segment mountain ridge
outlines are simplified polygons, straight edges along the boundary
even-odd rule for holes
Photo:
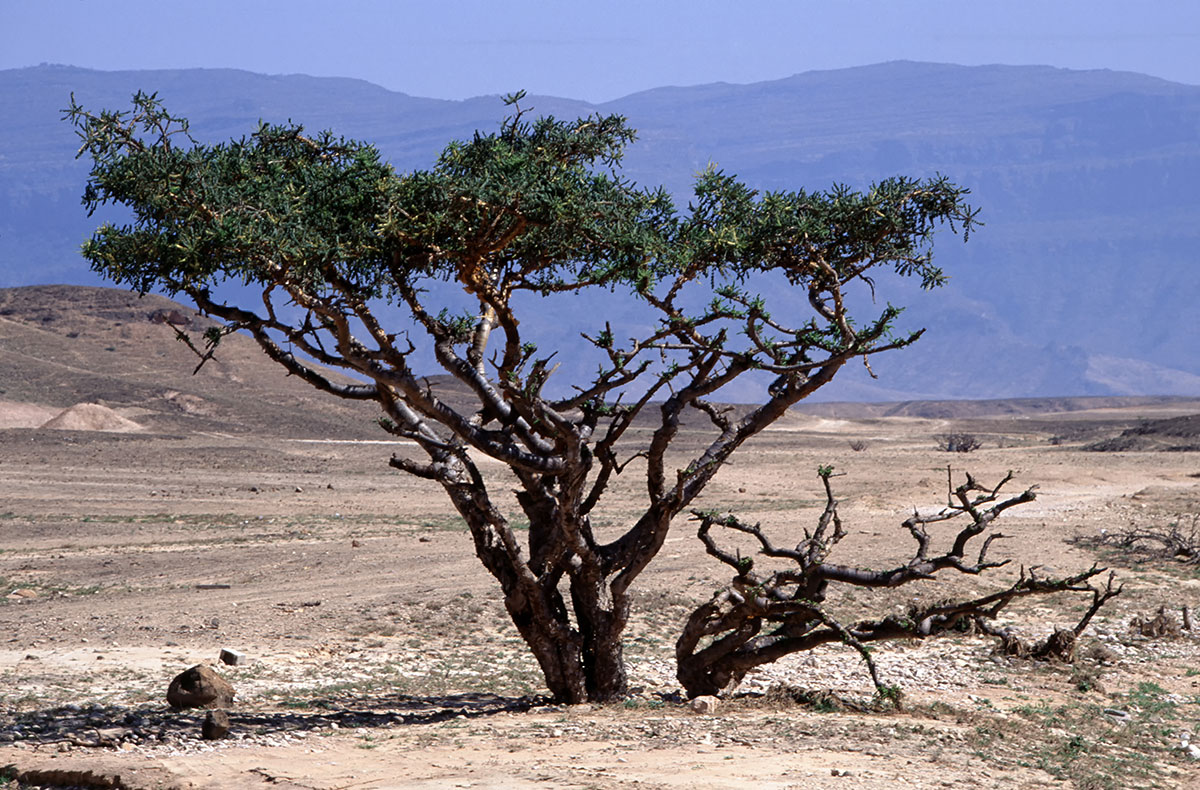
[[[535,115],[621,112],[639,129],[639,139],[626,153],[623,174],[642,184],[665,184],[685,206],[691,177],[712,162],[761,190],[827,187],[836,181],[860,188],[897,173],[919,176],[942,172],[972,189],[986,225],[966,247],[942,233],[935,253],[951,277],[949,286],[933,294],[884,278],[880,297],[909,307],[903,328],[929,328],[918,346],[873,362],[879,381],[850,370],[830,387],[827,397],[878,400],[883,396],[976,398],[1076,394],[1194,394],[1200,390],[1199,300],[1200,198],[1190,186],[1200,179],[1200,88],[1129,72],[1079,71],[1038,66],[964,66],[898,61],[846,69],[806,72],[767,82],[653,89],[599,104],[555,97],[527,97]],[[374,142],[400,171],[428,166],[449,140],[492,129],[509,111],[496,96],[457,100],[424,99],[349,78],[270,75],[228,69],[102,72],[63,65],[0,71],[0,100],[10,112],[0,123],[0,287],[56,281],[99,284],[77,255],[78,245],[97,224],[78,207],[87,165],[72,159],[78,142],[60,116],[71,89],[88,108],[125,108],[132,89],[157,90],[171,111],[188,116],[198,137],[211,141],[250,134],[258,120],[293,121]],[[578,308],[564,308],[536,319],[557,337],[578,335]]]

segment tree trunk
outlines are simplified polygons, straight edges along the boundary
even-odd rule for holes
[[[513,606],[514,596],[510,595],[505,599],[510,616],[538,663],[552,698],[557,702],[577,704],[587,701],[587,685],[578,638],[572,640],[570,631],[564,634],[567,624],[536,614],[533,606]]]
[[[628,695],[627,677],[623,657],[622,631],[627,620],[628,602],[624,595],[610,602],[606,583],[602,576],[588,582],[579,576],[571,579],[572,604],[583,645],[583,666],[587,682],[588,700],[595,702],[609,702],[622,699]]]
[[[561,703],[608,702],[624,698],[629,692],[623,656],[622,634],[628,620],[629,602],[624,589],[616,594],[601,568],[584,561],[565,547],[554,519],[559,518],[551,497],[537,498],[518,493],[518,498],[530,521],[527,554],[506,520],[491,504],[480,481],[467,485],[444,485],[472,533],[478,557],[502,586],[507,612],[538,663],[553,699]],[[563,583],[569,587],[570,607],[564,599]]]
[[[704,695],[719,696],[737,687],[745,676],[746,670],[734,670],[718,665],[704,664],[693,656],[691,660],[681,661],[677,663],[677,677],[689,699]]]
[[[538,591],[547,605],[538,605],[519,591],[506,591],[506,607],[512,620],[538,662],[551,695],[557,703],[576,704],[587,702],[608,702],[624,698],[628,691],[621,636],[626,621],[627,602],[621,601],[615,612],[602,606],[598,597],[591,592],[577,589],[580,585],[573,583],[573,608],[577,624],[572,624],[557,589]]]

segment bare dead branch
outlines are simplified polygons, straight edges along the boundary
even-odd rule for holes
[[[1072,659],[1074,642],[1100,608],[1122,591],[1111,573],[1104,588],[1093,587],[1091,580],[1106,570],[1097,566],[1065,578],[1044,578],[1036,568],[1021,570],[1018,580],[1007,587],[976,598],[910,606],[905,612],[843,624],[822,607],[831,582],[868,587],[892,587],[932,578],[944,570],[973,575],[1007,564],[987,560],[987,550],[999,534],[982,535],[999,515],[1011,507],[1034,500],[1033,488],[1003,500],[1001,490],[1012,478],[1011,473],[992,488],[983,487],[971,476],[953,490],[953,502],[943,510],[925,515],[916,512],[900,525],[917,543],[912,559],[892,569],[880,570],[832,564],[826,559],[846,533],[837,512],[837,502],[831,485],[832,467],[819,470],[826,491],[826,505],[815,528],[793,549],[776,547],[758,524],[747,525],[732,515],[693,511],[706,552],[736,572],[730,585],[693,613],[676,643],[678,678],[691,696],[732,691],[748,670],[789,654],[837,641],[856,649],[865,662],[879,698],[900,705],[900,690],[881,681],[866,644],[877,641],[903,638],[922,639],[946,634],[973,625],[1000,638],[1003,649],[1025,655]],[[1092,604],[1076,625],[1032,647],[991,623],[1010,602],[1028,596],[1070,592],[1092,594]],[[755,559],[721,546],[713,535],[714,526],[753,536],[763,557],[788,560],[792,565],[766,573],[756,569]],[[954,519],[965,520],[946,552],[931,556],[932,540],[925,526]],[[977,561],[969,562],[963,556],[976,539],[980,544]]]
[[[1086,545],[1111,547],[1146,558],[1157,557],[1176,560],[1182,563],[1191,565],[1200,564],[1200,513],[1188,516],[1181,516],[1163,526],[1139,527],[1135,526],[1113,532],[1102,532],[1096,536],[1078,539],[1075,541]]]

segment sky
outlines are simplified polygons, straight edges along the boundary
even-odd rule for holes
[[[1192,0],[859,0],[595,0],[585,3],[545,0],[449,0],[420,2],[373,0],[0,0],[0,70],[53,63],[108,70],[213,67],[239,68],[262,73],[354,77],[415,96],[455,99],[517,91],[602,102],[654,87],[722,82],[747,83],[782,78],[805,71],[840,68],[903,59],[976,65],[994,63],[1135,71],[1200,86],[1200,3]]]

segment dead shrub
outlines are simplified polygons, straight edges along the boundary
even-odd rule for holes
[[[1119,548],[1124,552],[1142,555],[1146,557],[1158,557],[1177,560],[1185,564],[1200,564],[1200,513],[1183,516],[1163,526],[1134,527],[1114,532],[1102,531],[1099,535],[1088,538],[1080,538],[1076,542],[1087,545]]]
[[[1160,606],[1158,612],[1152,617],[1134,616],[1129,623],[1131,632],[1151,639],[1166,638],[1177,638],[1181,636],[1185,628],[1166,612],[1166,606]],[[1182,616],[1190,627],[1190,614],[1185,606]]]
[[[980,448],[982,444],[973,434],[962,432],[957,432],[940,435],[936,437],[938,449],[947,452],[969,453]]]
[[[1091,582],[1107,570],[1096,566],[1061,579],[1044,575],[1038,567],[1022,568],[1016,582],[977,597],[952,598],[910,605],[905,612],[872,609],[853,619],[833,613],[824,605],[832,584],[843,589],[889,587],[923,583],[955,573],[978,575],[1007,564],[1007,560],[990,560],[988,550],[1001,535],[991,527],[1007,509],[1035,500],[1033,487],[1011,497],[1000,492],[1013,477],[1011,472],[994,486],[983,486],[968,474],[964,483],[949,489],[949,503],[938,512],[915,512],[901,524],[914,540],[913,557],[897,566],[879,569],[849,566],[829,560],[838,543],[848,534],[839,515],[831,483],[833,466],[822,466],[817,470],[826,494],[826,507],[795,548],[775,544],[761,527],[715,511],[692,511],[699,524],[697,534],[708,554],[735,571],[732,581],[691,613],[676,643],[677,677],[689,697],[732,693],[748,672],[781,657],[836,642],[858,651],[876,688],[876,703],[900,706],[901,689],[882,682],[868,644],[881,641],[921,639],[980,631],[1000,638],[1002,652],[1023,657],[1073,661],[1076,641],[1101,606],[1121,592],[1111,573],[1103,587]],[[1029,643],[993,622],[1009,603],[1027,596],[1088,593],[1093,601],[1074,628],[1060,629],[1040,642]],[[736,542],[718,542],[713,529],[724,535],[746,535],[758,543],[757,557],[744,554]],[[958,526],[952,538],[942,526],[953,520]]]

